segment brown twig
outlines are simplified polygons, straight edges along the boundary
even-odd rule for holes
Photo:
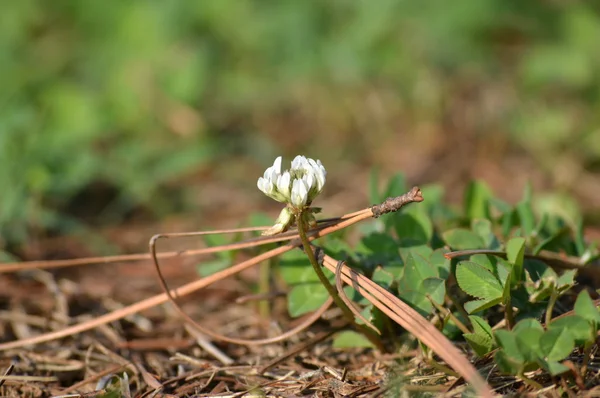
[[[420,202],[424,200],[421,190],[417,187],[413,187],[409,192],[403,195],[396,197],[388,198],[381,204],[372,206],[371,210],[373,217],[377,218],[384,214],[397,211],[402,207],[410,203],[416,202]]]

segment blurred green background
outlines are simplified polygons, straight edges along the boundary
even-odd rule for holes
[[[469,0],[457,1],[243,0],[155,1],[89,0],[23,0],[0,2],[0,250],[19,254],[24,246],[57,235],[93,236],[99,228],[149,222],[159,233],[162,220],[175,214],[192,219],[198,230],[260,209],[279,210],[255,189],[256,180],[278,154],[290,158],[299,153],[322,160],[330,174],[323,201],[332,213],[355,210],[368,204],[366,192],[369,172],[376,167],[384,177],[403,170],[412,184],[439,181],[458,194],[470,178],[481,178],[509,201],[519,197],[527,179],[539,189],[574,194],[593,220],[600,207],[600,3],[580,1]]]

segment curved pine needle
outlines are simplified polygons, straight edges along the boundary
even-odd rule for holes
[[[344,265],[344,261],[340,260],[337,264],[335,271],[335,283],[337,291],[339,296],[344,302],[356,317],[362,321],[365,325],[372,329],[381,336],[381,333],[377,327],[376,327],[363,316],[360,311],[356,308],[356,304],[348,298],[343,288],[343,280],[341,276],[341,271]]]
[[[470,382],[481,397],[493,397],[492,389],[463,354],[436,328],[412,308],[388,291],[369,279],[346,266],[342,266],[342,278],[378,308],[396,322],[424,343],[445,361],[455,370],[469,382]],[[323,264],[332,272],[336,272],[337,260],[325,255]]]

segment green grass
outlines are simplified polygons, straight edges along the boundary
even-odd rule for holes
[[[566,163],[577,171],[598,169],[600,162],[599,106],[600,102],[600,59],[595,40],[600,34],[600,12],[592,3],[530,3],[501,0],[472,0],[450,5],[434,0],[419,2],[380,0],[375,8],[370,2],[221,0],[153,2],[30,0],[0,4],[0,187],[0,233],[8,245],[23,243],[30,234],[67,233],[86,227],[72,210],[74,200],[100,185],[110,192],[95,215],[94,225],[120,222],[130,211],[141,207],[157,215],[190,209],[190,203],[181,200],[182,178],[218,165],[219,161],[235,154],[260,160],[278,153],[311,149],[315,154],[361,162],[368,158],[364,151],[395,136],[399,124],[403,131],[415,132],[417,145],[428,145],[446,134],[463,134],[466,140],[506,141],[528,153],[549,172]],[[433,126],[433,134],[420,136],[424,126]]]

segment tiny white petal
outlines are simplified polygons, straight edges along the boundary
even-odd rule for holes
[[[320,169],[315,172],[315,177],[317,181],[317,190],[320,192],[322,189],[325,183],[326,179],[326,173],[321,169]]]
[[[257,186],[262,192],[266,193],[266,184],[267,180],[265,178],[261,177],[260,177],[257,182]]]
[[[306,188],[305,183],[300,179],[295,179],[293,183],[291,197],[291,201],[294,206],[298,208],[302,207],[306,204],[308,196],[308,192]]]
[[[305,168],[305,164],[307,163],[307,159],[303,156],[301,155],[299,155],[295,157],[291,164],[293,170],[294,169],[301,169]]]
[[[282,157],[278,156],[272,165],[265,170],[263,177],[259,178],[257,182],[258,188],[268,196],[277,201],[290,204],[298,208],[302,208],[311,203],[316,196],[321,192],[326,180],[326,171],[321,162],[298,154],[291,163],[291,169],[282,171]]]
[[[280,193],[285,197],[289,197],[290,191],[290,183],[291,177],[289,172],[285,171],[282,175],[278,177],[277,182],[277,188]]]
[[[282,156],[278,156],[275,160],[273,166],[272,166],[278,175],[281,174],[281,168],[282,160]]]
[[[309,190],[310,191],[313,187],[315,183],[315,177],[313,173],[311,172],[309,172],[304,175],[303,179],[306,185],[308,191]]]

